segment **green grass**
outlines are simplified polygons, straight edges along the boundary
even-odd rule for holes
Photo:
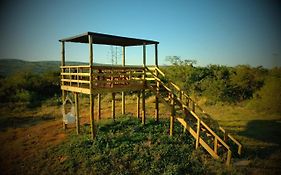
[[[34,162],[33,167],[32,174],[94,174],[206,174],[206,170],[200,160],[195,156],[194,147],[194,140],[190,137],[185,135],[177,134],[173,137],[168,136],[168,128],[169,124],[168,120],[163,120],[157,123],[150,119],[144,127],[137,119],[126,117],[114,122],[107,121],[100,124],[98,128],[98,134],[96,140],[91,140],[85,133],[89,132],[88,124],[81,129],[84,134],[78,136],[74,134],[66,141],[62,144],[47,151],[42,153]],[[175,131],[179,133],[183,130],[176,124]]]

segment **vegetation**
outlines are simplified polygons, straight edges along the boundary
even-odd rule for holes
[[[63,133],[61,126],[60,89],[59,82],[60,78],[58,70],[43,71],[43,72],[25,69],[19,73],[15,71],[8,74],[0,74],[0,140],[3,146],[0,152],[0,171],[5,174],[154,174],[280,174],[281,151],[280,146],[280,107],[281,68],[266,69],[262,67],[252,67],[245,65],[231,67],[216,65],[209,65],[205,67],[195,66],[196,62],[192,60],[182,60],[178,57],[170,57],[169,59],[174,66],[163,67],[167,76],[199,101],[204,101],[203,108],[225,128],[232,132],[235,137],[243,144],[243,156],[238,159],[234,158],[232,167],[226,168],[222,162],[214,160],[202,151],[204,149],[194,150],[194,140],[188,135],[182,135],[182,129],[176,124],[174,137],[168,137],[169,124],[167,118],[169,111],[162,106],[160,110],[162,120],[158,124],[149,119],[146,125],[142,126],[138,120],[132,117],[135,112],[135,96],[126,98],[126,110],[131,115],[124,118],[119,118],[114,122],[103,120],[98,124],[98,135],[95,141],[89,139],[88,98],[82,98],[80,102],[81,112],[82,134],[77,136],[72,128]],[[103,96],[102,118],[109,117],[111,96]],[[146,102],[148,107],[148,116],[154,113],[154,98],[148,98]],[[120,111],[122,105],[117,102],[115,111]],[[240,160],[242,160],[242,165],[236,165]],[[28,104],[29,108],[21,104]]]
[[[7,77],[1,79],[0,85],[0,95],[1,103],[8,102],[22,102],[27,103],[32,106],[40,104],[42,101],[52,97],[59,96],[60,92],[60,79],[59,72],[46,72],[42,74],[35,74],[32,72],[24,72],[20,74],[14,74]]]
[[[255,101],[250,106],[254,108],[265,109],[270,108],[271,112],[280,112],[280,104],[281,98],[279,89],[281,80],[281,68],[266,69],[261,66],[253,68],[247,65],[239,65],[235,67],[231,67],[216,65],[209,65],[205,67],[196,67],[192,65],[197,62],[190,60],[182,60],[178,57],[167,57],[173,66],[166,67],[165,70],[170,79],[174,81],[190,94],[196,97],[207,97],[207,104],[226,103],[230,104],[243,102],[251,100]]]
[[[161,120],[159,124],[150,119],[144,127],[136,118],[126,117],[115,122],[109,121],[103,122],[103,124],[99,124],[98,133],[96,140],[90,140],[88,136],[78,136],[74,135],[63,144],[46,152],[39,157],[39,160],[34,160],[34,162],[40,162],[36,166],[33,172],[41,174],[54,174],[58,173],[73,174],[206,174],[206,169],[202,165],[199,154],[194,151],[194,139],[186,135],[177,134],[173,137],[169,136],[167,131],[169,126],[168,120]],[[176,133],[182,133],[180,127],[176,124]],[[83,133],[88,132],[88,126],[85,126]]]

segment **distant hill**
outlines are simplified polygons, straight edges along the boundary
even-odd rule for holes
[[[30,71],[34,73],[40,73],[48,71],[59,71],[60,61],[26,61],[18,59],[0,59],[0,76],[5,77],[15,73]],[[67,62],[68,65],[83,65],[88,63],[78,62]]]

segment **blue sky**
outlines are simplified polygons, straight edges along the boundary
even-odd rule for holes
[[[169,64],[165,59],[168,56],[179,56],[183,59],[197,59],[198,65],[219,64],[233,66],[240,64],[248,64],[254,66],[263,65],[264,67],[281,66],[281,4],[276,0],[198,0],[194,1],[186,0],[179,1],[173,0],[151,1],[141,0],[137,1],[127,0],[99,0],[84,1],[68,0],[27,0],[23,1],[3,0],[0,9],[0,58],[18,58],[35,61],[46,60],[60,60],[60,46],[59,39],[90,31],[137,38],[151,39],[159,41],[159,64]],[[88,45],[67,43],[66,48],[67,60],[88,61]],[[98,46],[94,45],[95,62],[110,63],[111,55],[109,46]],[[142,52],[141,47],[126,48],[127,64],[141,64]],[[148,47],[147,64],[153,64],[154,47]]]

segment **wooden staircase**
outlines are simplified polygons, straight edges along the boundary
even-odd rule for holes
[[[196,139],[195,146],[196,150],[200,145],[214,158],[217,159],[221,158],[226,160],[226,164],[229,165],[231,161],[232,154],[232,150],[237,149],[237,154],[241,156],[242,145],[232,136],[216,122],[180,88],[176,84],[169,80],[161,70],[157,67],[145,67],[146,84],[147,88],[151,90],[161,101],[171,109],[171,116],[170,118],[171,122],[170,131],[170,135],[173,135],[173,130],[174,120],[178,121],[183,127],[183,132],[188,132]]]

